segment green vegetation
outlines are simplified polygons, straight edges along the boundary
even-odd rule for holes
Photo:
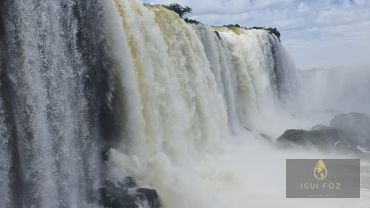
[[[281,35],[279,31],[278,32],[277,28],[273,28],[269,27],[270,28],[262,27],[253,26],[253,27],[248,28],[244,28],[247,30],[252,29],[260,29],[268,31],[270,34],[275,35],[278,39],[280,42],[280,35]]]
[[[181,19],[182,17],[184,20],[186,22],[192,24],[199,24],[200,22],[196,20],[188,18],[183,18],[187,13],[188,14],[189,14],[193,11],[192,10],[191,8],[187,6],[183,6],[175,3],[167,5],[160,5],[167,9],[172,11],[178,14]]]
[[[238,24],[230,24],[226,25],[223,25],[223,27],[232,28],[243,28]]]
[[[271,34],[275,35],[279,40],[280,42],[280,37],[281,35],[279,31],[278,32],[277,28],[273,28],[269,27],[270,28],[262,27],[256,27],[258,26],[248,27],[250,28],[241,26],[238,24],[229,24],[227,25],[223,25],[223,27],[232,28],[243,28],[247,30],[255,29],[260,30],[265,30],[269,32]]]
[[[188,14],[189,14],[193,11],[192,10],[190,7],[181,5],[176,3],[171,3],[173,4],[165,5],[160,5],[167,9],[172,11],[178,14],[181,19],[182,17],[184,20],[185,22],[193,24],[199,24],[200,22],[196,20],[188,18],[183,18],[187,13]],[[280,37],[281,35],[277,28],[273,28],[269,27],[270,28],[263,27],[259,27],[255,26],[251,27],[244,27],[238,24],[227,24],[229,25],[224,25],[222,26],[230,29],[237,28],[242,28],[248,30],[254,29],[265,30],[269,32],[270,34],[275,35],[278,39],[280,42]]]
[[[174,3],[173,4],[165,5],[161,5],[165,8],[175,12],[176,13],[181,17],[179,18],[181,18],[185,17],[183,16],[192,12],[192,9],[190,7],[186,6],[182,6],[178,4]]]
[[[191,24],[200,24],[200,22],[196,20],[188,18],[184,18],[184,21]]]
[[[274,34],[278,39],[280,42],[280,35],[281,35],[279,31],[278,32],[277,28],[273,28],[269,27],[271,28],[265,28],[265,30],[269,31],[270,34]]]

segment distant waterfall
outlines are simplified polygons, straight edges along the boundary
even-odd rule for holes
[[[216,79],[221,92],[223,92],[225,102],[227,103],[230,126],[250,126],[256,114],[260,114],[264,109],[285,106],[295,94],[294,90],[297,86],[297,74],[293,63],[278,39],[273,35],[264,30],[247,30],[240,28],[233,28],[215,27],[211,28],[202,24],[196,24],[194,27],[203,43],[210,65],[212,71]]]
[[[186,207],[185,202],[181,202],[181,194],[177,188],[178,181],[174,174],[187,174],[179,171],[191,161],[199,160],[214,152],[234,134],[252,126],[255,118],[264,110],[284,106],[288,101],[295,84],[295,68],[278,39],[264,30],[248,30],[237,28],[210,27],[203,24],[187,24],[177,14],[160,6],[143,6],[135,0],[104,0],[83,1],[65,0],[59,2],[6,0],[0,3],[0,192],[0,207],[68,208],[99,207],[99,189],[106,180],[119,181],[128,176],[136,178],[140,186],[155,186],[166,207]]]

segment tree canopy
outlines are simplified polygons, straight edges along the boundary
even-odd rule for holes
[[[190,14],[192,11],[192,9],[190,7],[181,5],[176,3],[171,3],[173,4],[165,5],[162,4],[163,7],[174,12],[178,14],[180,18],[183,18],[186,14]],[[268,31],[271,34],[275,35],[278,39],[280,42],[280,37],[281,35],[277,28],[273,28],[269,27],[270,28],[263,27],[259,27],[255,26],[251,27],[245,27],[238,24],[229,24],[227,25],[223,25],[223,27],[232,28],[243,28],[247,30],[252,29],[260,29]],[[199,23],[197,20],[186,18],[183,19],[188,23],[196,24],[200,24]]]
[[[188,18],[184,18],[184,21],[191,24],[199,24],[200,22],[196,20]]]
[[[280,35],[281,35],[279,31],[278,32],[277,28],[270,28],[272,27],[266,29],[266,30],[273,34],[280,40]]]
[[[181,18],[185,17],[183,16],[192,12],[192,9],[190,7],[186,6],[182,6],[176,3],[172,3],[174,4],[165,5],[161,5],[164,7],[170,10],[175,12],[176,13],[181,17],[179,18]]]
[[[223,25],[223,27],[231,28],[229,27],[233,28],[232,27],[240,28],[242,27],[238,24],[229,24],[227,25]]]
[[[255,26],[251,27],[245,27],[241,26],[238,24],[229,24],[227,25],[223,25],[223,27],[232,28],[243,28],[247,30],[253,29],[264,30],[268,31],[271,34],[275,35],[279,40],[280,42],[280,37],[281,35],[279,31],[278,32],[277,28],[273,28],[269,27],[270,28],[262,27]]]
[[[269,33],[274,35],[280,40],[281,33],[280,35],[280,32],[276,29],[278,28],[274,28],[268,27],[270,28],[262,27],[252,26],[254,27],[246,28],[247,29],[262,29],[268,31]]]

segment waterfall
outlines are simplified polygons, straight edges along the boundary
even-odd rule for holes
[[[6,207],[10,205],[11,203],[11,199],[9,195],[9,181],[11,180],[10,169],[12,159],[11,156],[10,152],[8,151],[9,141],[9,137],[10,137],[8,129],[6,128],[5,117],[4,105],[2,100],[0,100],[0,114],[2,121],[1,119],[0,128],[0,146],[1,144],[0,151],[0,182],[2,185],[0,188],[0,193],[2,197],[2,200],[0,200],[0,206],[2,207]]]
[[[297,74],[293,62],[280,42],[277,37],[264,30],[248,30],[241,28],[209,27],[202,24],[196,24],[194,27],[203,43],[213,73],[216,79],[219,89],[223,94],[227,107],[229,118],[229,123],[232,127],[239,126],[253,128],[253,121],[262,114],[268,115],[272,113],[264,111],[282,107],[291,108],[291,102],[297,92],[293,90],[297,88]]]
[[[226,125],[227,121],[225,108],[221,94],[217,91],[216,82],[212,73],[209,69],[209,63],[204,52],[204,48],[193,29],[179,18],[176,14],[164,8],[156,6],[143,7],[135,1],[115,1],[116,10],[122,19],[121,24],[125,32],[128,44],[131,51],[135,82],[133,82],[137,94],[128,94],[127,96],[139,97],[140,102],[134,108],[135,117],[140,119],[137,131],[143,133],[137,137],[129,137],[123,146],[131,145],[127,153],[115,147],[112,153],[112,158],[117,157],[118,152],[127,156],[128,161],[135,157],[136,162],[146,163],[149,158],[164,157],[175,163],[180,163],[185,159],[214,149],[226,133]],[[138,175],[145,173],[145,171],[132,167],[133,174]],[[126,169],[130,169],[130,165],[126,165]]]
[[[248,30],[240,28],[209,27],[203,24],[187,24],[175,13],[160,6],[152,5],[143,6],[135,0],[76,1],[66,0],[57,2],[6,0],[0,3],[0,180],[0,207],[79,207],[99,207],[101,197],[98,190],[108,181],[118,183],[128,177],[135,177],[138,186],[156,188],[165,207],[208,207],[206,200],[187,202],[181,199],[182,192],[177,187],[188,187],[191,177],[202,183],[207,183],[196,167],[213,154],[221,151],[222,146],[245,129],[254,130],[255,120],[270,111],[286,106],[293,94],[295,83],[295,68],[278,38],[264,30]],[[136,206],[151,206],[139,200]]]
[[[190,171],[196,160],[202,160],[208,155],[218,151],[224,142],[231,138],[230,133],[237,134],[246,126],[252,129],[254,120],[265,111],[283,107],[293,83],[295,69],[280,42],[275,36],[264,30],[251,30],[239,29],[235,32],[225,28],[211,28],[203,24],[193,25],[185,23],[177,14],[162,7],[153,5],[143,6],[133,0],[116,0],[109,3],[109,13],[114,13],[114,25],[124,32],[120,35],[126,39],[130,55],[127,63],[134,73],[130,83],[134,90],[124,96],[132,97],[139,100],[129,113],[132,117],[137,118],[134,125],[127,124],[123,131],[140,132],[140,134],[121,133],[126,136],[119,147],[112,147],[109,153],[109,162],[112,178],[118,179],[127,176],[134,176],[141,185],[149,184],[157,189],[166,207],[187,207],[186,202],[181,202],[181,192],[175,187],[182,186],[187,187],[191,176],[178,178],[177,174],[183,175],[182,171]],[[196,201],[187,203],[202,207]]]
[[[92,23],[99,25],[98,10],[99,4],[68,1],[55,2],[39,1],[32,2],[16,1],[1,1],[1,8],[2,21],[1,50],[1,137],[1,166],[2,196],[0,202],[5,207],[86,207],[93,198],[92,191],[99,186],[100,171],[99,152],[99,123],[98,118],[101,113],[102,99],[106,79],[102,77],[101,54],[97,49],[100,45],[98,36],[90,33],[93,27]]]
[[[203,44],[208,59],[210,64],[210,68],[213,73],[217,83],[218,89],[223,95],[227,107],[228,117],[228,122],[230,127],[233,132],[235,132],[240,128],[238,119],[237,118],[237,108],[236,104],[237,88],[236,79],[237,81],[236,73],[233,67],[231,55],[229,50],[225,42],[219,36],[219,34],[211,30],[211,28],[206,25],[200,23],[198,24],[194,24],[193,26]]]

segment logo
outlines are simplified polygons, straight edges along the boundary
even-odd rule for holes
[[[360,159],[286,159],[286,197],[289,198],[360,198]]]
[[[322,180],[326,179],[328,175],[328,171],[325,164],[323,160],[318,160],[318,161],[315,166],[313,173],[314,177],[318,180]]]

